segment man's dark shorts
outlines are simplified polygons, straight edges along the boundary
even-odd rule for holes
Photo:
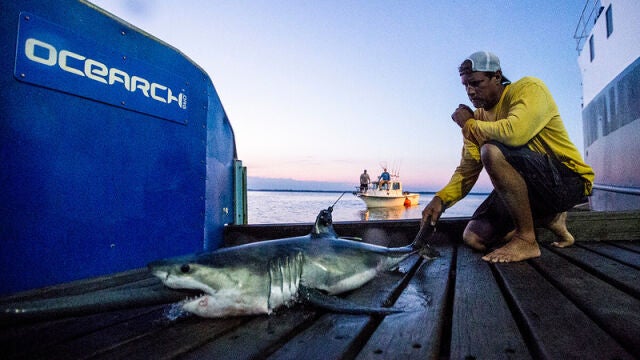
[[[497,142],[490,142],[500,149],[508,162],[520,173],[527,184],[530,204],[534,220],[566,211],[576,205],[587,201],[584,192],[585,186],[584,181],[579,175],[572,171],[559,161],[546,155],[535,152],[525,146],[515,148],[507,146]],[[472,219],[477,220],[488,220],[493,226],[496,231],[495,236],[501,237],[514,228],[512,219],[504,203],[494,190],[473,214]]]

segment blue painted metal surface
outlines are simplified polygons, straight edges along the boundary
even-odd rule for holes
[[[66,0],[53,2],[35,1],[0,2],[0,210],[0,295],[144,266],[150,260],[202,250],[216,249],[221,243],[223,226],[234,221],[233,174],[236,155],[233,132],[213,85],[205,72],[177,50],[84,2]]]

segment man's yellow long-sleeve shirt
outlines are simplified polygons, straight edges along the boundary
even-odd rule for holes
[[[491,110],[475,109],[474,119],[468,120],[462,130],[464,141],[461,160],[449,182],[443,189],[436,193],[448,208],[467,195],[477,180],[483,166],[480,157],[480,147],[487,141],[494,140],[511,147],[526,146],[531,150],[554,157],[585,180],[585,195],[590,195],[594,177],[594,173],[591,167],[586,164],[576,147],[570,140],[555,103],[547,87],[541,80],[531,77],[525,77],[514,83],[506,86],[498,103]]]

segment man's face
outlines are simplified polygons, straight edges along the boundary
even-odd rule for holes
[[[476,108],[483,108],[487,110],[492,108],[497,104],[500,99],[503,87],[500,83],[500,78],[495,76],[489,77],[483,72],[472,72],[472,73],[461,75],[461,81],[465,89],[470,100]]]

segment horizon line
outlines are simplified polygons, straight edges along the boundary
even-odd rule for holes
[[[299,189],[249,189],[248,187],[247,191],[268,192],[304,192],[327,193],[338,193],[357,192],[350,190],[321,190]],[[471,192],[467,195],[486,195],[490,194],[490,192]],[[416,191],[413,193],[424,194],[434,194],[438,191]]]

